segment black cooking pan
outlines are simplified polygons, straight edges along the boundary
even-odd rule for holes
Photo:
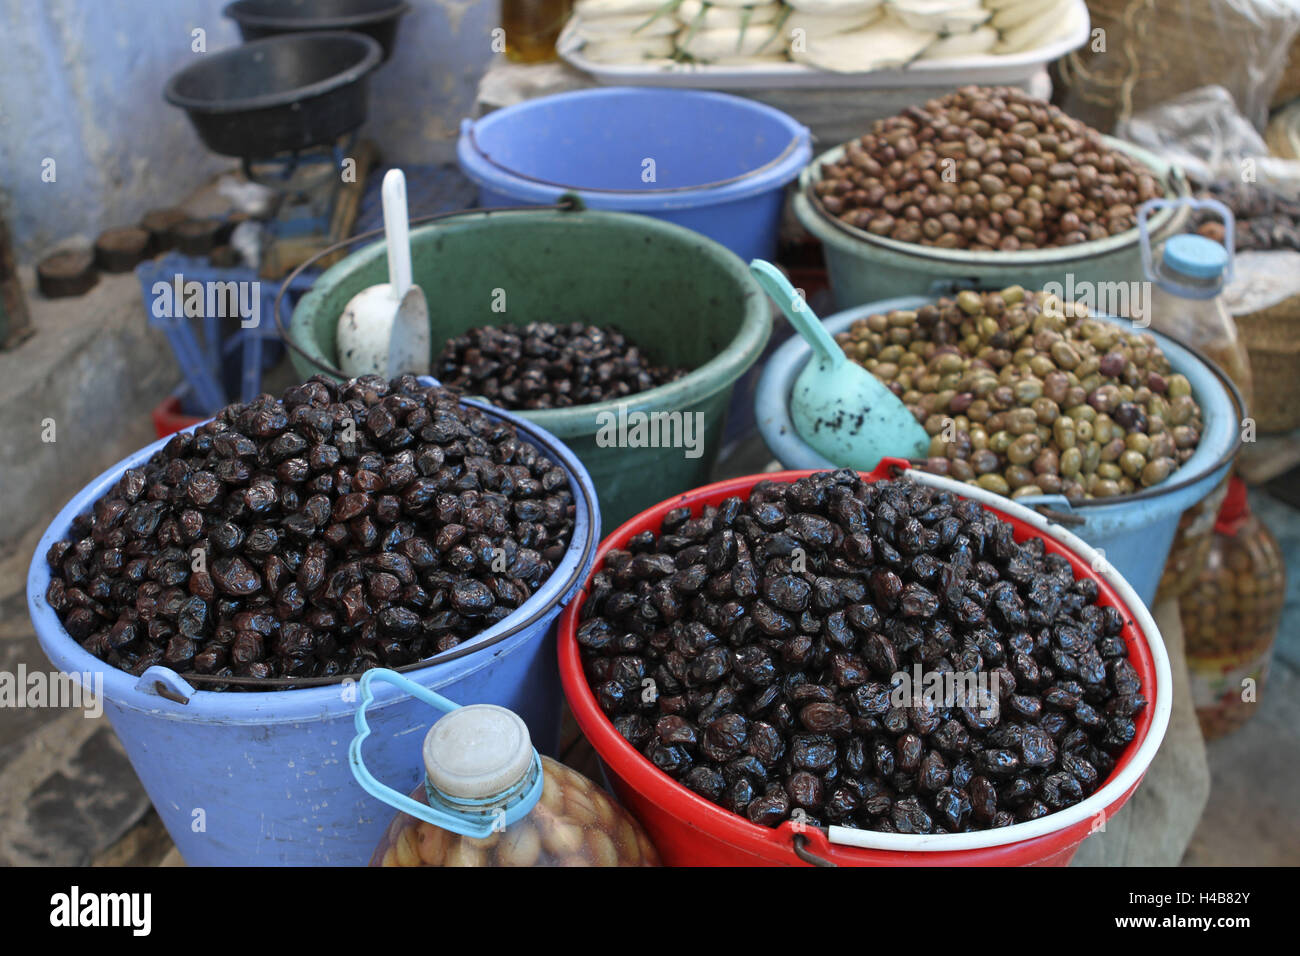
[[[390,56],[395,42],[398,20],[411,9],[404,0],[237,0],[224,8],[223,14],[237,22],[243,40],[248,41],[291,32],[347,30],[366,34],[381,43],[385,61]]]
[[[380,43],[365,35],[348,32],[283,34],[204,56],[169,80],[163,93],[167,101],[185,110],[203,142],[216,153],[251,160],[332,143],[364,122],[367,106],[367,76],[382,60]]]

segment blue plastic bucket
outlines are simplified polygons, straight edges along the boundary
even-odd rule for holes
[[[50,575],[45,556],[50,545],[67,536],[73,517],[88,510],[131,467],[140,466],[169,439],[148,446],[97,477],[63,508],[40,541],[28,575],[28,605],[41,646],[56,667],[69,674],[102,673],[105,711],[141,781],[186,862],[191,865],[365,865],[391,817],[391,808],[362,791],[351,774],[347,754],[359,699],[355,683],[273,692],[217,692],[197,690],[168,667],[152,667],[139,678],[105,665],[69,637],[45,599]],[[522,437],[560,463],[567,474],[577,510],[572,541],[555,572],[515,613],[427,666],[404,672],[409,679],[462,703],[494,703],[521,714],[540,750],[552,753],[558,744],[561,709],[555,639],[557,614],[589,573],[600,536],[600,518],[592,482],[577,457],[545,430],[486,404],[465,401],[515,425]],[[404,792],[415,785],[422,774],[421,742],[436,713],[386,685],[376,690],[366,757],[377,776]]]
[[[1203,434],[1194,455],[1161,484],[1118,499],[1092,499],[1072,505],[1061,495],[1030,496],[1016,500],[1070,525],[1068,529],[1093,547],[1128,581],[1144,603],[1151,605],[1182,513],[1208,496],[1226,475],[1241,439],[1242,401],[1226,376],[1203,356],[1159,333],[1144,328],[1158,343],[1174,369],[1187,377],[1203,415]],[[788,403],[793,384],[811,354],[803,338],[793,338],[781,346],[768,361],[759,380],[755,403],[756,422],[767,446],[785,469],[811,469],[836,467],[801,439],[790,418]],[[867,304],[829,316],[823,323],[833,335],[844,331],[857,319],[898,309],[915,309],[934,300],[928,297],[908,296]],[[1102,315],[1094,316],[1127,327],[1129,322]]]
[[[745,261],[775,256],[785,188],[811,159],[810,131],[780,111],[755,101],[719,93],[684,90],[612,87],[572,92],[526,101],[462,123],[457,152],[462,171],[479,186],[479,204],[486,207],[551,204],[566,192],[577,193],[590,208],[646,214],[693,229],[721,243]]]

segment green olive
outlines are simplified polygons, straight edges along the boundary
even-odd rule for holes
[[[1095,442],[1089,442],[1083,449],[1083,456],[1081,470],[1084,474],[1092,474],[1096,472],[1100,462],[1101,446]]]
[[[972,316],[980,314],[983,310],[983,301],[978,293],[970,290],[964,290],[958,294],[956,300],[960,309],[967,314]]]
[[[1021,465],[1011,465],[1005,470],[1004,475],[1009,486],[1014,489],[1027,485],[1032,484],[1035,476],[1031,470]]]
[[[1140,432],[1130,432],[1126,437],[1125,441],[1128,448],[1145,456],[1150,449],[1151,445],[1151,439],[1147,434]]]
[[[1118,464],[1125,475],[1134,479],[1139,478],[1147,462],[1145,457],[1138,451],[1128,449],[1121,454],[1118,460]]]
[[[1073,369],[1079,364],[1080,360],[1078,353],[1073,346],[1064,341],[1055,341],[1050,348],[1050,354],[1058,367],[1069,370]]]
[[[1040,396],[1031,403],[1037,423],[1041,425],[1051,425],[1057,420],[1060,413],[1058,405],[1053,401],[1045,396]]]
[[[1013,388],[1016,401],[1023,405],[1030,405],[1043,394],[1043,382],[1036,377],[1024,378],[1017,382]]]
[[[1150,487],[1166,479],[1173,470],[1174,464],[1171,458],[1161,457],[1148,462],[1141,472],[1140,479],[1143,487]]]
[[[1093,484],[1091,491],[1094,497],[1101,498],[1113,497],[1119,494],[1120,490],[1116,481],[1112,479],[1100,479]]]
[[[1041,450],[1041,443],[1036,434],[1027,434],[1019,436],[1007,449],[1006,454],[1009,461],[1018,465],[1025,465],[1034,460]]]
[[[1028,360],[1029,369],[1034,375],[1040,379],[1044,379],[1056,370],[1056,366],[1049,357],[1035,352]]]
[[[1075,425],[1073,418],[1063,416],[1056,419],[1053,425],[1053,437],[1056,444],[1062,451],[1073,448],[1076,440]]]
[[[1002,495],[1007,495],[1010,490],[1008,483],[1001,475],[992,472],[986,474],[980,475],[976,481],[976,484],[983,489],[992,493]]]

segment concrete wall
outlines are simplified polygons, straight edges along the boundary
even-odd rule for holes
[[[101,229],[133,222],[147,209],[172,204],[230,161],[210,154],[199,142],[183,113],[162,101],[161,91],[170,75],[201,54],[191,51],[193,29],[203,28],[209,53],[239,42],[234,23],[220,15],[226,0],[0,0],[0,209],[11,224],[20,259],[30,261],[55,242],[77,235],[92,239]],[[498,0],[410,0],[412,11],[401,21],[396,55],[372,77],[371,110],[365,133],[377,141],[388,159],[408,163],[451,161],[458,120],[472,108],[477,81],[490,57],[490,31],[498,19]],[[42,182],[42,162],[54,159],[56,182]]]

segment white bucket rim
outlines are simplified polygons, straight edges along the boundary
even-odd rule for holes
[[[979,502],[985,508],[1017,518],[1066,547],[1086,563],[1113,588],[1131,614],[1150,651],[1155,671],[1154,699],[1147,702],[1154,710],[1150,727],[1126,766],[1088,797],[1074,805],[1034,820],[1001,828],[958,834],[902,834],[829,826],[828,841],[834,845],[900,852],[947,852],[984,849],[1023,842],[1064,830],[1091,818],[1105,819],[1105,810],[1139,782],[1150,765],[1166,733],[1172,709],[1172,671],[1163,638],[1152,615],[1128,582],[1093,548],[1070,531],[1017,502],[970,485],[910,468],[905,474],[917,482]]]

